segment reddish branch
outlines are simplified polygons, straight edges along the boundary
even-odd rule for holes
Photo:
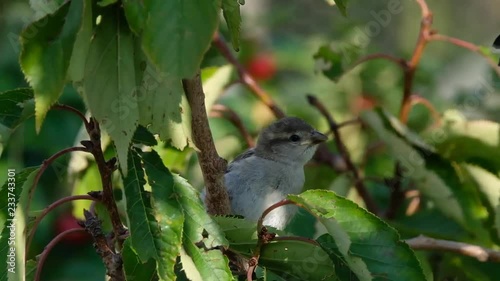
[[[48,213],[57,207],[67,202],[69,202],[77,200],[86,200],[99,201],[99,198],[94,197],[89,195],[76,195],[74,196],[70,196],[62,198],[56,201],[44,209],[41,214],[37,216],[32,228],[31,229],[30,233],[28,235],[26,246],[26,253],[29,253],[30,246],[35,233],[39,224]],[[26,258],[27,260],[27,256],[26,254]]]
[[[61,233],[51,240],[44,249],[42,253],[40,255],[38,259],[34,280],[37,281],[41,280],[40,278],[43,267],[48,255],[55,246],[62,240],[67,236],[73,233],[80,232],[85,232],[85,229],[81,228],[74,228],[65,231]]]
[[[237,70],[242,83],[259,99],[272,111],[277,118],[281,118],[285,117],[285,113],[281,110],[267,93],[262,89],[248,72],[233,54],[231,50],[221,34],[215,33],[213,40],[213,44],[219,51]]]
[[[308,95],[307,98],[309,103],[320,111],[320,112],[327,120],[330,128],[333,133],[338,152],[339,152],[346,164],[347,168],[351,173],[354,180],[354,184],[357,191],[360,196],[364,201],[368,210],[374,214],[378,214],[378,208],[373,199],[370,195],[365,186],[363,181],[357,168],[352,161],[350,154],[345,145],[341,137],[337,123],[335,121],[324,105],[313,95]]]
[[[212,105],[212,110],[210,113],[210,117],[218,117],[225,118],[231,122],[239,131],[245,140],[247,147],[251,148],[255,146],[255,142],[250,134],[245,127],[240,117],[231,109],[223,105],[219,104]]]
[[[31,188],[28,192],[28,199],[25,208],[26,212],[30,210],[30,204],[32,200],[36,188],[41,177],[45,171],[55,160],[61,156],[74,151],[80,151],[89,152],[87,148],[85,147],[71,147],[62,150],[56,153],[49,158],[43,161],[42,165],[36,175]]]
[[[220,157],[217,153],[209,125],[205,104],[205,95],[203,91],[199,70],[193,79],[182,79],[183,87],[188,101],[191,108],[192,120],[192,133],[194,143],[199,150],[197,153],[201,169],[203,174],[206,190],[206,195],[205,202],[209,213],[214,214],[230,214],[230,206],[228,194],[224,186],[224,176],[227,166],[227,161]]]

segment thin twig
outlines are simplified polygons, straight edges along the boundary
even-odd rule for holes
[[[316,97],[312,95],[308,95],[308,99],[309,103],[320,111],[320,112],[327,120],[331,130],[333,132],[337,149],[344,160],[346,164],[348,169],[352,174],[354,180],[354,184],[357,191],[360,196],[364,201],[368,210],[374,214],[378,214],[378,208],[374,201],[368,192],[361,177],[357,168],[353,163],[351,159],[350,154],[345,145],[341,137],[336,123],[331,115],[325,107]]]
[[[433,250],[446,251],[455,253],[475,258],[480,261],[483,262],[489,261],[494,262],[500,262],[500,251],[497,251],[479,246],[465,243],[461,242],[450,241],[432,238],[421,235],[417,237],[405,240],[405,241],[412,249],[417,250]]]
[[[368,61],[378,59],[384,59],[394,63],[404,69],[406,67],[406,63],[404,59],[398,58],[390,55],[379,53],[375,53],[377,54],[373,54],[367,55],[361,58],[355,62],[349,68],[346,72],[354,68],[360,64],[365,62]]]
[[[410,101],[412,105],[413,106],[417,104],[421,104],[427,108],[431,114],[434,120],[434,122],[432,126],[436,127],[440,125],[441,121],[440,113],[439,113],[429,100],[421,96],[414,94],[410,96]]]
[[[83,232],[86,233],[84,228],[72,228],[60,233],[48,243],[45,247],[43,251],[40,255],[38,259],[34,280],[39,281],[41,276],[41,274],[43,267],[48,255],[51,251],[64,237],[73,233],[79,232]]]
[[[255,142],[250,134],[243,124],[241,118],[237,115],[235,111],[223,105],[219,104],[212,105],[212,110],[209,115],[212,117],[216,117],[225,118],[231,122],[239,131],[245,140],[247,147],[251,148],[255,146]]]
[[[182,79],[184,91],[191,109],[192,119],[192,133],[194,143],[199,150],[197,154],[199,158],[199,162],[204,178],[206,190],[206,205],[209,213],[222,215],[230,213],[230,206],[229,197],[224,185],[224,174],[227,168],[227,161],[220,157],[217,152],[210,129],[205,104],[205,95],[203,91],[200,74],[199,70],[193,79]]]
[[[54,109],[61,110],[65,110],[73,113],[79,117],[81,119],[87,129],[89,123],[85,115],[75,108],[67,105],[61,104],[56,104],[51,108]]]
[[[29,234],[28,235],[26,246],[26,253],[29,253],[30,246],[37,229],[38,226],[45,216],[51,211],[57,207],[67,202],[69,202],[79,200],[86,200],[99,201],[99,199],[91,196],[89,195],[75,195],[73,196],[68,196],[60,199],[51,204],[42,211],[37,217]],[[27,260],[27,256],[26,254],[26,258]]]
[[[219,51],[230,63],[236,67],[237,71],[242,83],[255,95],[273,112],[276,117],[281,118],[285,117],[284,113],[276,104],[266,91],[263,90],[248,72],[233,54],[231,50],[223,37],[220,33],[215,33],[213,39],[213,44]]]
[[[89,152],[87,148],[85,147],[71,147],[62,150],[56,153],[47,159],[43,161],[42,165],[41,166],[34,179],[33,184],[31,188],[28,192],[28,199],[25,208],[26,211],[29,212],[32,199],[39,181],[42,175],[45,171],[55,160],[61,156],[71,152],[78,151]]]
[[[500,68],[495,61],[486,54],[483,50],[483,49],[476,45],[466,41],[460,39],[439,34],[432,34],[429,39],[431,40],[448,42],[457,46],[467,49],[480,55],[485,58],[489,65],[493,68],[499,77],[500,77]]]

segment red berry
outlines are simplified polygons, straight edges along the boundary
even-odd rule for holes
[[[60,216],[56,221],[55,226],[55,230],[57,234],[59,234],[67,230],[75,228],[84,229],[77,223],[77,219],[73,215],[69,213],[65,213]],[[87,243],[90,237],[87,233],[83,232],[74,232],[65,236],[62,241],[72,244],[80,244]]]
[[[247,65],[247,68],[252,77],[258,80],[266,80],[270,79],[275,76],[276,70],[276,63],[274,57],[270,54],[258,54],[249,61]]]

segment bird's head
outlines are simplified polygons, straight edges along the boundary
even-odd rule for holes
[[[285,117],[273,123],[266,128],[262,130],[257,143],[255,151],[257,156],[276,161],[288,163],[292,165],[305,165],[312,157],[317,147],[317,145],[327,140],[326,136],[316,130],[310,125],[301,119],[294,117]]]

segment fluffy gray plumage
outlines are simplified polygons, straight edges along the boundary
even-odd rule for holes
[[[256,147],[248,150],[235,158],[229,165],[225,177],[225,184],[229,194],[233,214],[241,215],[250,220],[257,221],[265,209],[271,205],[285,198],[287,194],[296,194],[302,190],[304,182],[304,166],[313,156],[318,144],[324,141],[328,138],[317,131],[303,120],[293,117],[287,117],[273,123],[261,132]],[[282,230],[297,210],[294,206],[286,206],[273,210],[264,221],[264,225],[272,226]]]

